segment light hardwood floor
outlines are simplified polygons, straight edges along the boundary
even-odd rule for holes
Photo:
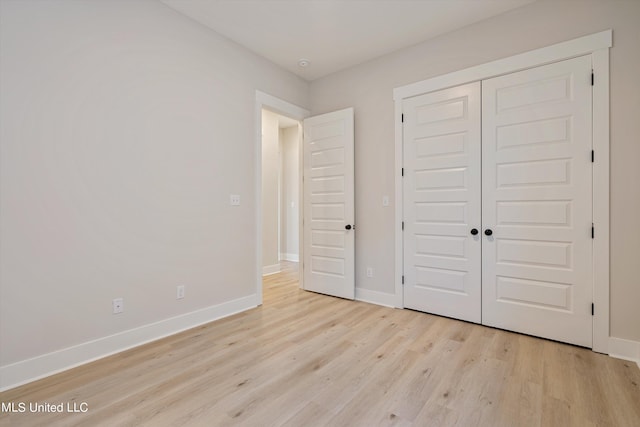
[[[296,264],[287,263],[285,272],[265,277],[263,306],[0,394],[0,401],[9,402],[88,403],[87,413],[55,414],[1,413],[0,426],[180,426],[490,426],[640,426],[640,371],[634,363],[618,360],[581,348],[407,310],[397,310],[300,291],[297,286]]]

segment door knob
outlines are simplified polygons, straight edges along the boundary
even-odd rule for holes
[[[476,228],[473,228],[473,230],[472,228],[470,232],[472,236],[473,234],[474,236],[478,234],[478,230]]]
[[[485,235],[487,236],[491,236],[493,233],[494,232],[490,229],[486,229],[484,232]]]
[[[348,224],[348,225],[345,226],[346,231],[347,230],[351,230],[352,228],[352,226]]]

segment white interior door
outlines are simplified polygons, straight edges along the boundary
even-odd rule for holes
[[[486,80],[482,84],[483,135],[483,231],[492,230],[492,236],[483,235],[482,315],[484,324],[584,346],[592,347],[592,205],[591,56],[578,58]]]
[[[406,99],[403,104],[404,227],[404,307],[479,323],[481,319],[481,239],[478,231],[481,227],[480,114],[480,82],[470,84]]]
[[[303,181],[304,207],[303,211],[304,249],[304,262],[303,267],[304,289],[343,298],[355,299],[355,283],[354,174],[354,139],[353,108],[342,110],[304,119],[304,152]]]

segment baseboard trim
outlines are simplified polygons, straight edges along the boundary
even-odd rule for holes
[[[396,306],[396,298],[395,294],[390,294],[356,287],[355,292],[355,299],[359,301],[365,302],[388,307],[395,308]]]
[[[634,362],[640,367],[640,342],[618,338],[610,337],[609,340],[609,355],[613,357]]]
[[[270,265],[266,266],[263,266],[263,276],[278,273],[281,271],[281,267],[279,263],[277,264]]]
[[[8,365],[0,367],[0,392],[56,374],[73,368],[165,337],[256,307],[259,303],[256,295],[248,296],[181,315],[105,337]]]
[[[281,260],[284,260],[292,262],[299,262],[299,256],[298,254],[286,253],[281,253],[280,256]]]

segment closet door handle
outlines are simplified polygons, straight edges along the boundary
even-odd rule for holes
[[[487,236],[491,236],[493,233],[494,232],[490,229],[486,229],[484,232],[485,235]]]
[[[352,228],[352,226],[350,225],[346,225],[345,228],[347,230],[351,230]]]
[[[470,234],[474,236],[478,234],[479,232],[476,228],[472,228],[474,229],[471,229]]]

